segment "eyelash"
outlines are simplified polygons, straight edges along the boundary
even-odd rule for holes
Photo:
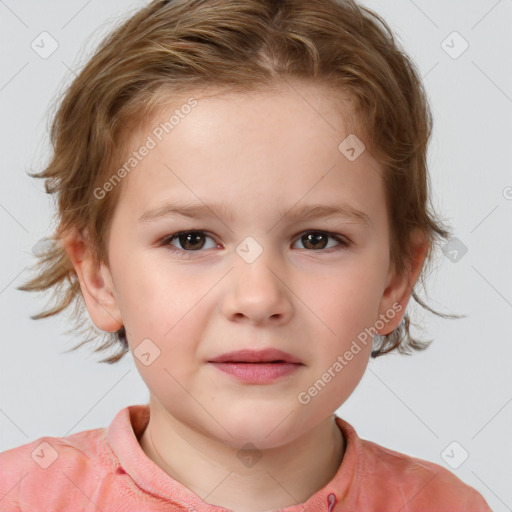
[[[181,257],[188,258],[192,257],[192,253],[197,253],[204,252],[204,250],[189,251],[189,250],[177,248],[170,244],[182,235],[192,234],[198,234],[205,235],[209,238],[214,239],[204,231],[200,230],[191,230],[187,231],[183,231],[174,233],[163,238],[160,243],[160,246],[164,246],[173,253],[180,253]],[[352,244],[348,239],[340,235],[320,230],[311,230],[309,231],[304,231],[296,238],[295,243],[301,239],[303,235],[310,234],[320,234],[325,235],[337,241],[340,245],[325,249],[311,250],[303,249],[310,252],[325,252],[330,253],[339,250],[345,249],[351,246]]]

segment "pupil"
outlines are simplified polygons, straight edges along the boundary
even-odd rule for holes
[[[186,248],[193,249],[198,247],[194,247],[194,243],[196,243],[201,238],[201,234],[197,233],[188,233],[190,234],[182,235],[182,239],[181,242],[183,247]],[[194,241],[195,238],[195,242]]]
[[[310,233],[305,237],[307,241],[303,244],[307,247],[309,243],[309,245],[313,245],[312,249],[317,249],[320,247],[314,247],[315,245],[315,240],[319,238],[323,238],[323,242],[324,242],[320,248],[320,249],[325,247],[325,237],[323,234],[319,233]]]

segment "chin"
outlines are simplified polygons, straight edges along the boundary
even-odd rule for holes
[[[292,415],[272,414],[265,416],[256,409],[252,409],[254,410],[243,417],[239,415],[230,422],[226,417],[222,424],[226,431],[222,430],[221,434],[224,444],[236,449],[242,449],[247,443],[251,443],[255,446],[261,449],[270,449],[278,447],[290,441],[296,431]]]

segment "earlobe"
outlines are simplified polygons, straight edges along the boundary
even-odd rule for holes
[[[392,332],[401,322],[415,285],[423,267],[427,254],[429,246],[428,241],[424,233],[416,230],[411,236],[411,256],[406,269],[401,273],[396,272],[395,268],[390,268],[387,285],[382,298],[379,314],[381,316],[391,317],[389,321],[383,329],[379,330],[379,335],[386,335]]]
[[[100,329],[107,332],[114,332],[120,329],[123,325],[119,309],[112,277],[107,265],[98,261],[94,256],[90,245],[87,241],[87,235],[80,234],[75,231],[63,237],[63,245],[71,261],[76,272],[87,308],[93,322]]]

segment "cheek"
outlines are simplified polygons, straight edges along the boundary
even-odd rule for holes
[[[179,395],[180,399],[185,399],[183,387],[178,383],[192,382],[194,376],[204,362],[198,356],[198,346],[200,342],[202,329],[193,315],[184,315],[179,312],[171,317],[169,322],[155,318],[155,322],[139,313],[128,338],[131,351],[140,374],[150,390],[158,393],[164,390],[175,397]]]
[[[337,346],[328,347],[320,356],[320,350],[317,351],[317,358],[310,370],[304,386],[297,397],[300,403],[314,408],[318,411],[331,411],[337,409],[348,399],[363,377],[370,357],[372,345],[369,339],[364,343],[358,341],[347,343],[340,341]]]
[[[143,251],[126,251],[128,256],[112,258],[112,264],[116,271],[116,283],[117,297],[121,314],[128,328],[130,323],[133,329],[145,327],[154,334],[158,332],[160,337],[167,332],[185,313],[188,303],[193,299],[186,297],[191,294],[186,292],[191,289],[178,280],[179,273],[175,272],[175,276],[165,273],[160,266],[149,261],[148,254]]]
[[[380,257],[373,256],[369,258],[360,258],[356,263],[343,267],[328,280],[320,293],[315,294],[315,306],[317,315],[322,321],[319,327],[325,335],[317,336],[315,354],[311,354],[314,365],[312,372],[321,389],[328,386],[331,392],[318,394],[318,405],[338,407],[348,398],[361,379],[365,371],[371,354],[373,334],[372,328],[377,320],[385,276],[385,261]]]
[[[179,268],[166,274],[159,265],[149,264],[144,253],[140,252],[138,256],[133,254],[118,265],[118,301],[122,317],[128,333],[128,340],[135,357],[144,349],[140,345],[145,342],[152,358],[158,357],[150,367],[140,364],[139,369],[144,379],[145,374],[156,372],[169,376],[164,370],[185,372],[194,365],[193,354],[203,328],[201,321],[199,298],[206,293],[205,283],[200,286],[199,282],[195,283],[184,277]]]
[[[336,272],[332,272],[330,276],[312,297],[314,298],[314,307],[318,315],[333,332],[331,334],[338,339],[356,336],[363,329],[370,326],[377,320],[379,308],[385,283],[385,267],[383,262],[374,257],[353,261],[345,266],[341,265]]]

